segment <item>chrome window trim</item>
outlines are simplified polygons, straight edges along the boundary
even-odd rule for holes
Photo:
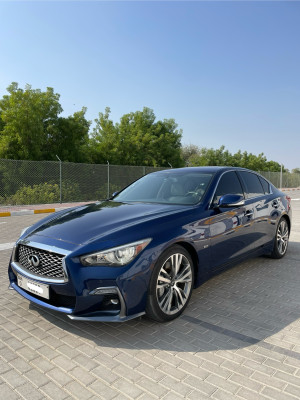
[[[270,193],[266,194],[265,193],[260,195],[261,196],[251,197],[252,198],[245,197],[246,192],[244,192],[244,199],[245,201],[250,200],[257,199],[268,195],[273,194],[272,186],[271,185],[269,181],[264,177],[260,175],[260,174],[253,171],[253,172],[249,170],[245,169],[231,169],[223,172],[220,176],[215,187],[213,194],[209,203],[209,207],[210,209],[213,203],[213,199],[215,195],[216,190],[221,178],[225,173],[232,172],[247,172],[257,175],[255,176],[260,176],[268,182],[269,186]],[[243,190],[243,187],[241,183],[242,188]]]

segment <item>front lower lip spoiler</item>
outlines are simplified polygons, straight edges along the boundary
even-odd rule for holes
[[[71,320],[88,321],[93,322],[124,322],[141,316],[145,314],[145,312],[141,312],[133,315],[121,317],[120,314],[115,316],[88,316],[84,317],[86,316],[67,315]]]

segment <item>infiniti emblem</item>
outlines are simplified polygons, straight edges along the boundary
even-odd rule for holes
[[[34,254],[28,256],[28,261],[30,265],[34,267],[38,267],[40,263],[40,260],[38,256]]]

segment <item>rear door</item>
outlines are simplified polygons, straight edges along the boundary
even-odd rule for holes
[[[247,203],[253,205],[254,213],[254,217],[253,219],[256,235],[253,242],[253,247],[257,248],[270,242],[274,236],[274,227],[271,223],[271,216],[272,212],[276,206],[276,202],[270,195],[270,187],[268,182],[253,172],[245,171],[239,171],[238,173],[245,187]]]

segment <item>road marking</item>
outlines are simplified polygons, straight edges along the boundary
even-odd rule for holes
[[[0,222],[0,224],[4,224],[8,222]]]
[[[0,251],[11,249],[14,247],[15,243],[16,242],[12,242],[10,243],[6,243],[0,244]]]

